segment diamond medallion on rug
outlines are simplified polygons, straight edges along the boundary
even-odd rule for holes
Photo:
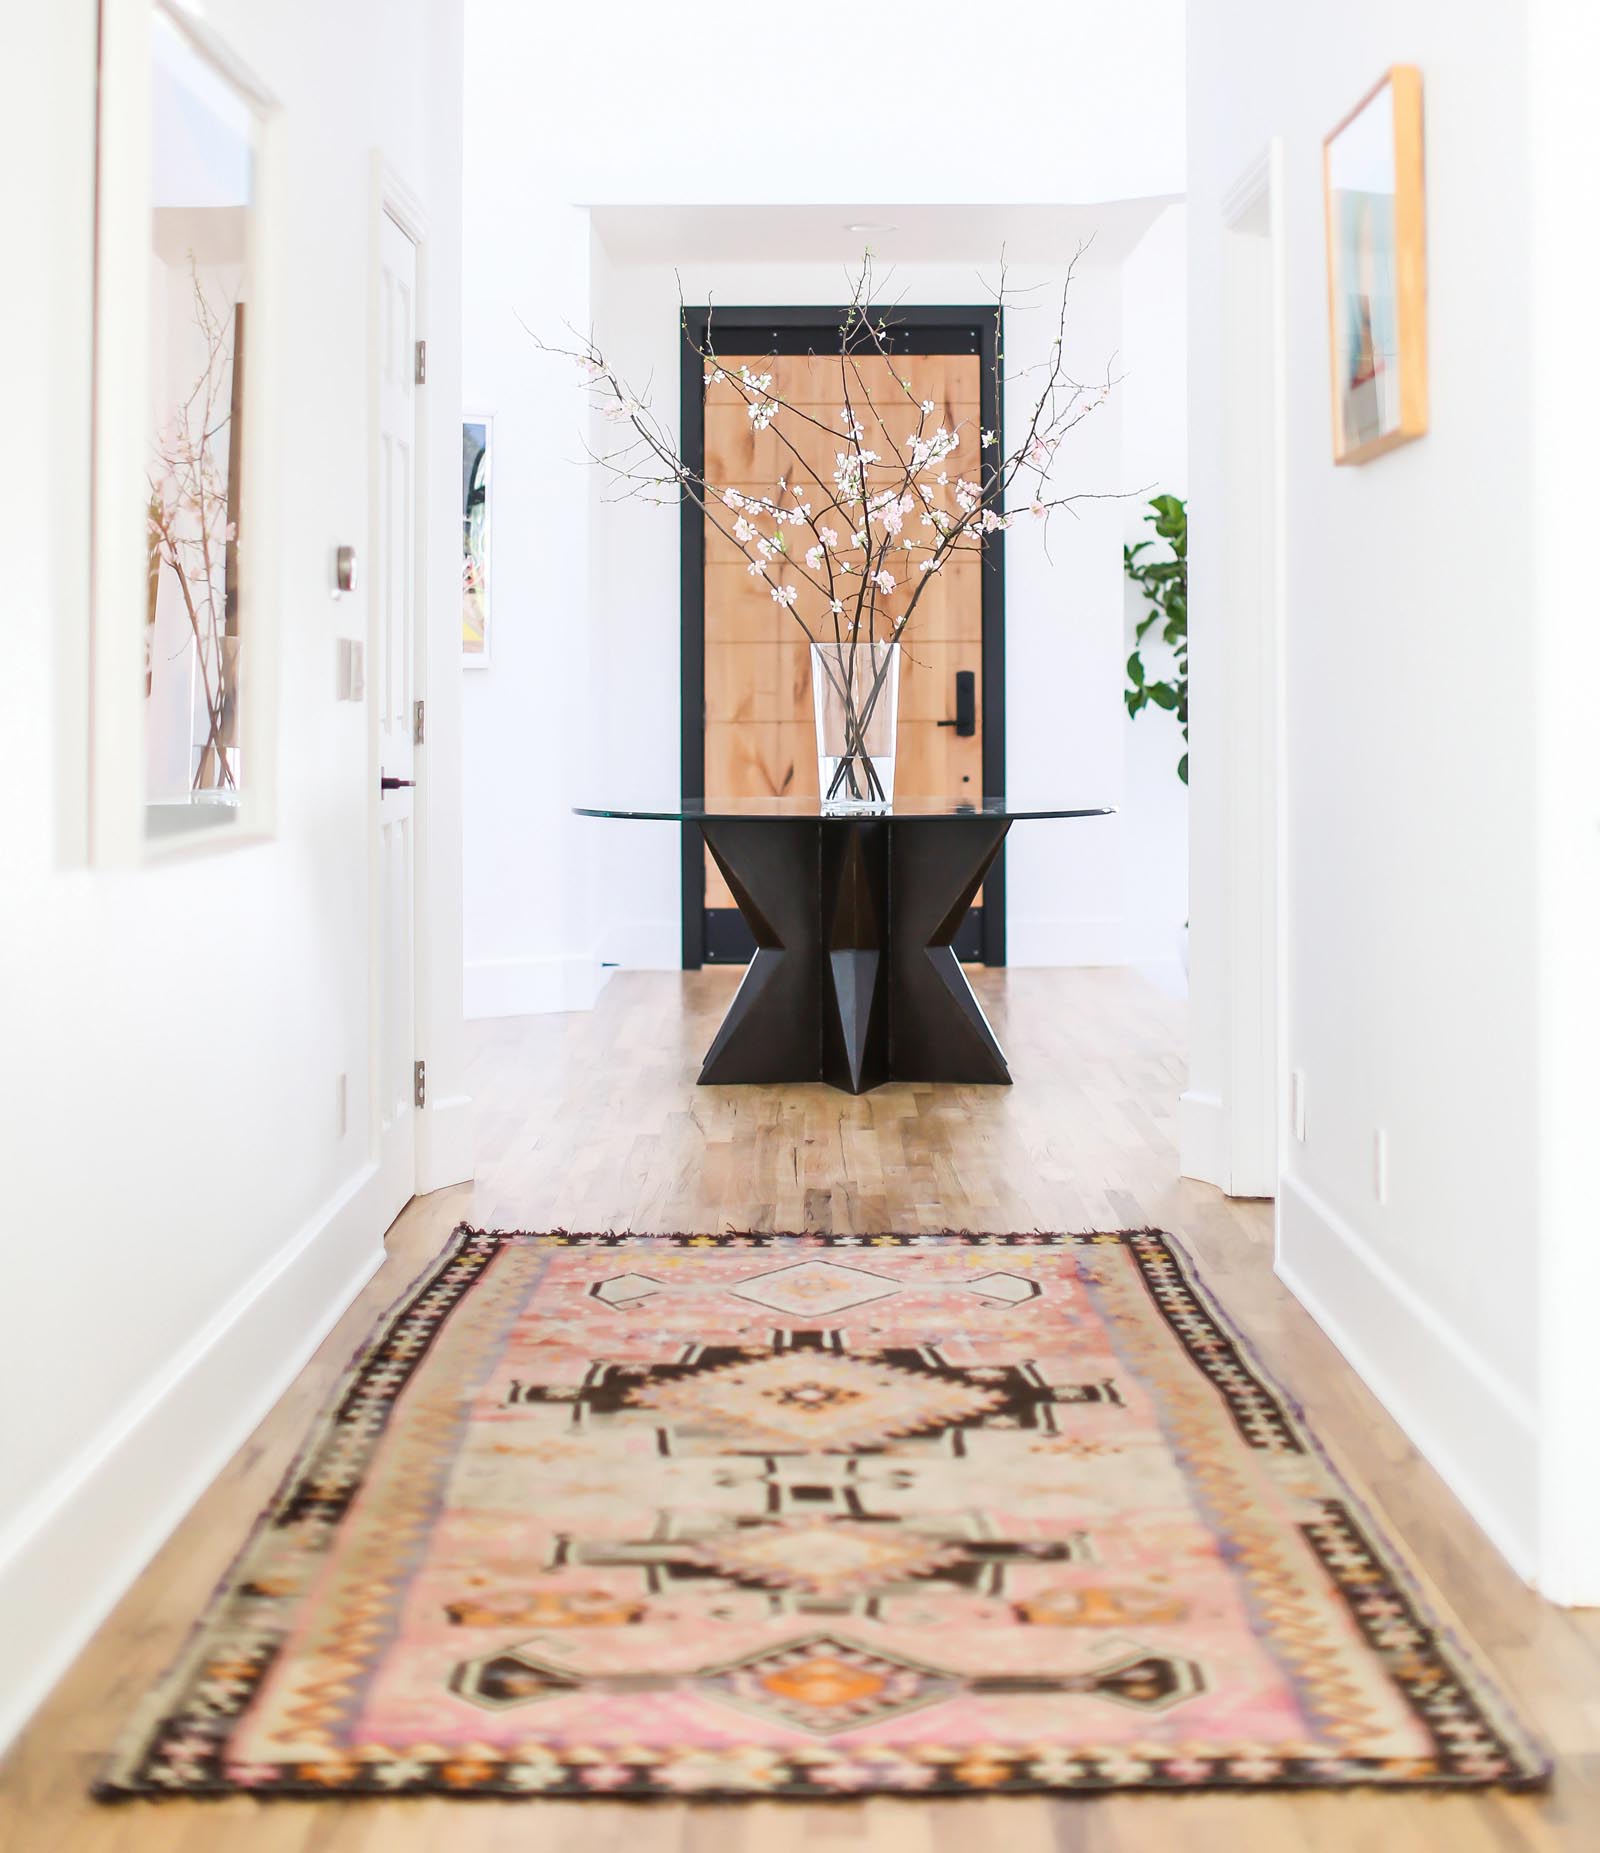
[[[525,1236],[461,1230],[349,1370],[187,1648],[110,1760],[99,1795],[821,1795],[1541,1783],[1547,1766],[1475,1659],[1438,1629],[1401,1564],[1165,1236],[1149,1231],[1058,1236]]]

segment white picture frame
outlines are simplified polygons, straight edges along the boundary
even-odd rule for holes
[[[102,0],[96,144],[96,337],[94,363],[92,586],[89,636],[88,851],[93,864],[117,866],[268,838],[276,823],[279,504],[275,408],[280,331],[280,112],[272,96],[215,33],[178,0]],[[249,670],[239,676],[236,726],[249,769],[233,802],[158,807],[149,801],[146,744],[146,620],[151,598],[149,487],[153,399],[152,230],[156,205],[156,73],[161,43],[175,44],[248,109],[253,125],[248,251],[248,333],[239,462],[249,492],[248,540],[238,547],[237,584]]]
[[[462,668],[485,669],[492,666],[493,622],[494,424],[492,411],[464,411],[462,417]]]

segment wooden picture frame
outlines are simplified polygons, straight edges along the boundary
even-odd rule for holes
[[[1395,65],[1370,89],[1324,140],[1324,198],[1327,253],[1333,461],[1337,464],[1363,463],[1427,432],[1428,418],[1424,148],[1421,73],[1415,66]]]

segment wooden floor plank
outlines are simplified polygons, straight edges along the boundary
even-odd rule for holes
[[[389,1259],[303,1373],[130,1590],[0,1768],[0,1847],[11,1853],[493,1853],[536,1845],[545,1853],[798,1853],[802,1847],[885,1853],[1409,1853],[1593,1853],[1600,1848],[1600,1615],[1553,1610],[1515,1577],[1271,1271],[1271,1206],[1236,1202],[1176,1176],[1176,1108],[1182,1081],[1183,1009],[1127,971],[982,972],[976,985],[1017,1077],[1013,1089],[897,1086],[854,1100],[822,1087],[696,1089],[693,1079],[738,972],[618,975],[592,1013],[474,1024],[472,1074],[480,1153],[477,1183],[413,1202],[388,1234]],[[642,1230],[807,1229],[829,1232],[1161,1226],[1176,1232],[1385,1527],[1409,1547],[1433,1599],[1478,1641],[1528,1717],[1562,1759],[1550,1795],[1278,1794],[724,1805],[403,1801],[256,1804],[245,1799],[95,1807],[85,1796],[105,1745],[176,1648],[278,1478],[327,1386],[377,1317],[462,1219],[496,1227]]]

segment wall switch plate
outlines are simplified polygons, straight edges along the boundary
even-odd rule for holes
[[[1306,1138],[1305,1078],[1302,1071],[1295,1070],[1290,1073],[1290,1111],[1291,1129],[1296,1140],[1303,1143]]]
[[[336,700],[359,702],[364,698],[364,643],[359,639],[339,638],[337,644]]]
[[[1376,1201],[1381,1205],[1388,1202],[1389,1170],[1388,1140],[1386,1130],[1375,1129],[1373,1149],[1373,1184]]]

